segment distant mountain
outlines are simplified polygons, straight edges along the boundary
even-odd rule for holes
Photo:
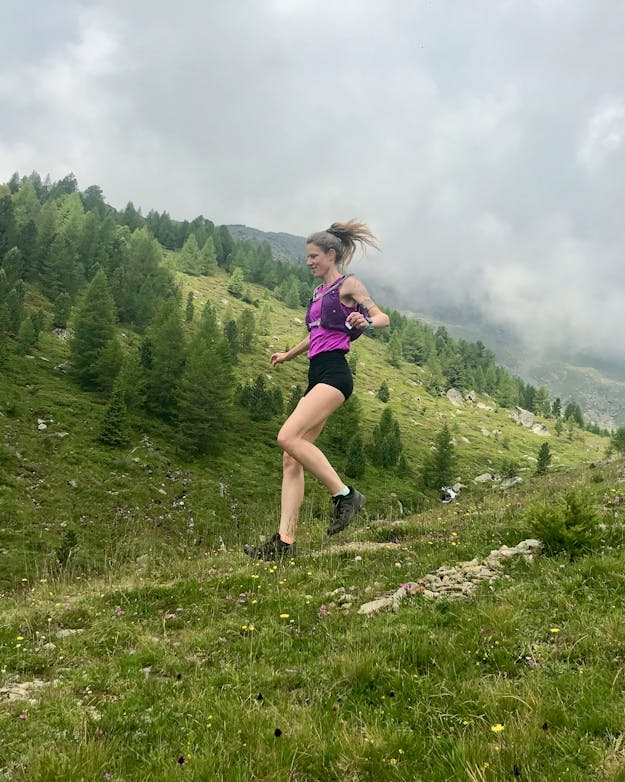
[[[306,254],[305,238],[281,232],[265,232],[243,225],[238,224],[226,226],[230,233],[235,239],[256,242],[269,242],[275,259],[300,264],[305,262]]]

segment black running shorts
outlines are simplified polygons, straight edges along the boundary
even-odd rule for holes
[[[347,400],[353,392],[353,378],[344,352],[339,349],[318,354],[309,360],[308,379],[309,383],[304,396],[316,385],[320,383],[329,385],[339,390]]]

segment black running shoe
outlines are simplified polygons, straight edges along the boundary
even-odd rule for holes
[[[333,498],[334,508],[332,521],[327,531],[327,535],[334,535],[346,528],[350,523],[355,515],[366,502],[365,496],[350,486],[349,494],[345,496],[339,495]]]
[[[280,539],[279,533],[275,533],[273,537],[260,546],[245,545],[243,549],[245,554],[254,559],[259,559],[269,561],[285,558],[291,558],[295,557],[296,551],[295,543],[291,544],[286,543]]]

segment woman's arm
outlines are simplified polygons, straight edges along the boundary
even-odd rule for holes
[[[354,327],[364,330],[370,322],[373,328],[381,328],[388,327],[390,323],[388,315],[380,310],[369,294],[365,286],[358,280],[355,277],[351,276],[346,278],[341,288],[341,302],[347,306],[352,306],[359,304],[365,307],[369,313],[370,321],[367,321],[360,313],[351,313],[346,320]]]
[[[309,335],[307,335],[304,340],[297,345],[286,352],[278,352],[271,355],[270,359],[270,363],[274,366],[290,360],[307,351],[309,347],[310,339]]]

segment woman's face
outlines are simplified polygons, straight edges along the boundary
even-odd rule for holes
[[[331,268],[335,266],[336,260],[336,251],[331,248],[326,254],[321,248],[314,244],[307,244],[307,265],[311,270],[314,277],[324,277]]]

